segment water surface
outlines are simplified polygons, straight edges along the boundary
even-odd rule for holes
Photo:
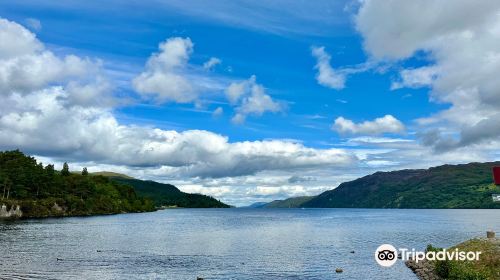
[[[487,228],[500,232],[500,210],[466,210],[332,209],[171,209],[151,213],[129,214],[80,218],[64,218],[7,222],[0,222],[0,255],[4,257],[0,263],[0,278],[5,279],[195,279],[199,276],[209,279],[417,279],[400,261],[390,268],[381,268],[374,260],[374,251],[380,244],[389,243],[397,247],[424,249],[429,242],[437,246],[448,247],[473,237],[485,235]],[[343,268],[343,274],[335,274],[335,268]]]

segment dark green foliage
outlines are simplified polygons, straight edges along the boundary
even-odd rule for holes
[[[82,175],[85,176],[87,176],[89,174],[86,167],[84,167],[82,171]]]
[[[44,168],[42,164],[38,164],[33,157],[25,156],[21,151],[14,151],[0,152],[0,171],[1,193],[0,202],[9,205],[20,205],[25,217],[34,217],[105,214],[128,212],[151,211],[155,209],[152,201],[137,196],[133,188],[110,180],[102,176],[86,176],[70,173],[67,163],[60,173],[54,172],[54,165],[48,165]]]
[[[488,280],[488,278],[483,272],[477,271],[470,267],[466,266],[462,264],[458,261],[446,260],[442,260],[440,261],[435,261],[435,270],[437,275],[445,279],[456,280]]]
[[[500,161],[490,163],[474,163],[458,165],[445,165],[423,170],[404,170],[388,172],[379,172],[348,182],[343,183],[336,189],[322,193],[313,199],[303,204],[302,207],[335,207],[380,208],[500,208],[500,203],[493,202],[491,195],[495,193],[500,193],[500,187],[493,185],[492,172],[492,166],[500,166]]]
[[[169,184],[164,184],[152,181],[146,181],[134,179],[129,179],[121,177],[111,177],[114,181],[133,186],[137,193],[142,196],[147,197],[153,200],[156,206],[173,206],[189,208],[227,208],[229,206],[212,197],[199,194],[190,194],[182,192],[174,186]]]
[[[69,176],[70,174],[69,167],[67,163],[65,162],[63,165],[63,167],[61,171],[61,175],[64,176]]]

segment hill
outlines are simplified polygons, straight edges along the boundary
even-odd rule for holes
[[[142,196],[147,197],[154,201],[156,207],[168,206],[172,206],[188,208],[228,208],[229,206],[212,197],[200,194],[193,194],[185,193],[181,191],[173,185],[160,183],[152,181],[147,181],[135,179],[129,179],[121,177],[111,177],[112,180],[121,184],[125,184],[133,187],[138,194]]]
[[[301,206],[315,197],[312,196],[304,196],[300,197],[294,197],[283,200],[276,200],[266,204],[261,207],[262,208],[298,208],[303,207]]]
[[[12,151],[0,152],[0,205],[4,206],[0,211],[0,217],[7,218],[12,216],[27,218],[39,217],[108,214],[131,212],[154,211],[153,201],[138,196],[132,187],[113,181],[103,176],[88,176],[86,169],[80,174],[71,173],[66,163],[61,171],[56,171],[51,164],[44,166],[32,157],[24,155],[21,151]],[[19,206],[19,211],[14,211]]]
[[[90,175],[95,176],[113,177],[118,177],[128,179],[134,179],[133,177],[123,174],[114,172],[106,171],[101,171],[99,172],[94,172],[90,173]]]
[[[255,202],[250,205],[241,207],[239,208],[265,208],[263,207],[269,203],[270,202]]]
[[[492,162],[488,163],[473,163],[457,165],[444,165],[427,169],[405,170],[386,172],[379,172],[348,182],[342,183],[335,189],[323,193],[304,203],[300,207],[309,207],[328,208],[332,207],[345,208],[351,207],[356,208],[500,208],[500,203],[493,202],[491,195],[495,193],[500,193],[500,187],[493,185],[492,172],[492,166],[500,166],[500,162]]]

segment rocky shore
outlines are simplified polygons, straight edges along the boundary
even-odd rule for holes
[[[435,268],[434,262],[425,260],[417,262],[413,260],[409,260],[405,262],[406,266],[412,270],[420,280],[437,280],[444,279],[437,275]]]

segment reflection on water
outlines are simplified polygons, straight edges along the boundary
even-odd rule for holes
[[[0,278],[14,279],[195,279],[198,275],[208,279],[417,279],[401,262],[390,268],[379,267],[374,260],[374,251],[381,243],[389,243],[397,247],[424,249],[427,244],[447,247],[476,236],[482,236],[488,228],[500,232],[500,210],[395,210],[341,209],[171,209],[152,213],[130,214],[81,218],[68,218],[6,222],[0,222]],[[341,274],[334,273],[338,266],[345,271]]]

